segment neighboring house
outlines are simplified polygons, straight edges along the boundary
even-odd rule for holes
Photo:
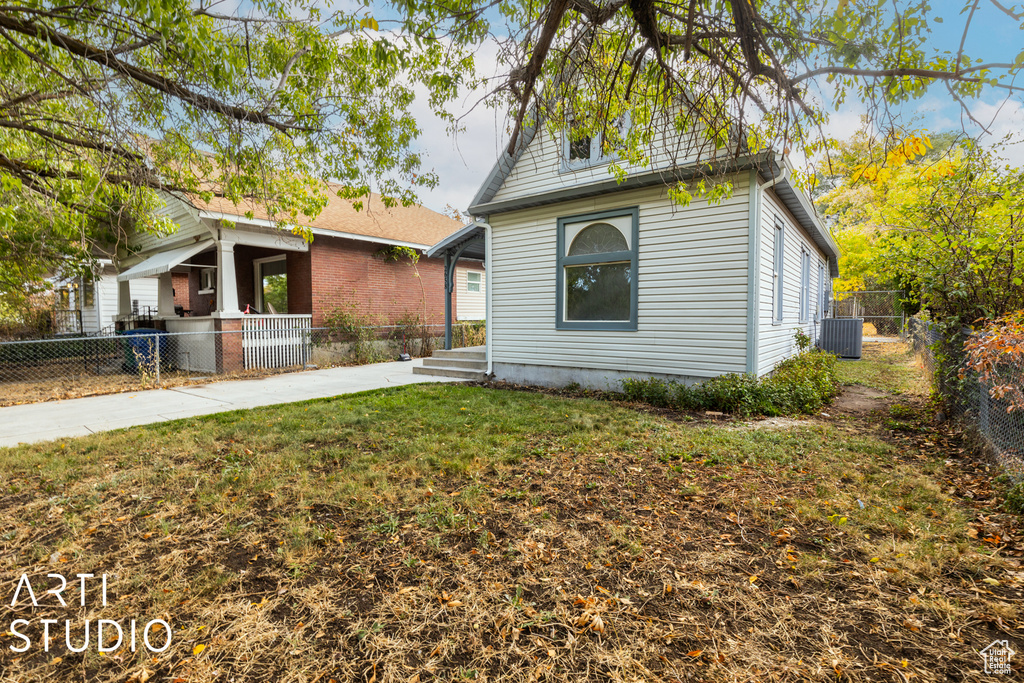
[[[395,245],[421,251],[448,234],[463,227],[460,222],[420,206],[385,208],[378,195],[372,195],[358,212],[349,202],[334,196],[318,217],[306,226],[314,237],[311,242],[277,227],[260,205],[236,206],[218,197],[209,202],[165,196],[165,212],[178,228],[169,235],[139,234],[129,245],[133,255],[123,260],[119,281],[118,314],[127,316],[137,289],[156,279],[158,283],[157,307],[160,324],[169,332],[242,331],[241,340],[251,332],[274,330],[281,339],[308,338],[300,332],[324,325],[337,310],[377,324],[390,324],[412,315],[433,325],[442,321],[444,312],[444,264],[439,259],[421,258],[414,269],[408,259],[388,260],[380,252]],[[237,352],[218,349],[216,370],[236,369],[254,363],[247,348]],[[463,263],[459,278],[482,272],[482,264]],[[481,307],[473,302],[474,291],[468,298],[471,311]],[[458,292],[455,305],[465,298]]]
[[[616,388],[624,377],[652,376],[691,382],[732,372],[764,375],[796,350],[794,334],[799,328],[815,339],[828,301],[831,278],[838,276],[838,248],[816,216],[809,198],[791,183],[789,164],[771,154],[723,164],[733,193],[718,204],[695,198],[687,207],[672,202],[669,185],[695,177],[697,137],[660,135],[644,168],[623,164],[627,177],[620,183],[607,172],[611,159],[600,157],[601,142],[569,144],[566,135],[553,136],[542,127],[527,128],[517,154],[502,154],[468,209],[477,222],[434,246],[428,254],[455,260],[460,252],[482,254],[486,245],[488,308],[487,367],[496,379],[521,383]]]
[[[119,316],[117,271],[110,259],[98,259],[92,279],[81,277],[53,281],[54,305],[54,331],[63,334],[77,334],[94,335],[113,331]],[[157,311],[157,295],[158,283],[156,278],[145,278],[137,281],[132,288],[129,310],[141,314]]]

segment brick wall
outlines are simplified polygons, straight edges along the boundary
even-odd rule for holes
[[[417,267],[420,277],[416,278],[408,261],[388,262],[373,255],[382,247],[375,244],[346,239],[317,236],[311,246],[309,255],[312,290],[313,326],[321,326],[326,315],[339,308],[372,318],[380,324],[389,324],[408,312],[422,317],[425,297],[428,323],[444,323],[444,260],[421,257]],[[289,287],[291,287],[291,273],[289,269]]]
[[[389,262],[375,256],[381,245],[347,239],[317,236],[307,252],[286,252],[289,313],[312,314],[314,327],[323,325],[325,316],[340,307],[381,324],[388,324],[408,313],[422,316],[425,293],[428,323],[442,324],[444,320],[443,260],[421,257],[416,267],[419,279],[408,261]],[[252,260],[282,253],[275,250],[236,245],[234,249],[239,309],[255,304],[255,278]],[[187,275],[175,276],[175,302],[191,310],[193,316],[208,315],[215,307],[215,294],[199,295],[200,268],[192,268]],[[191,263],[216,265],[216,256],[212,251],[193,257]],[[453,314],[457,306],[457,292],[452,292]],[[463,261],[460,266],[474,268],[473,262]]]
[[[311,275],[311,253],[307,252],[288,252],[286,268],[288,287],[288,305],[290,313],[309,314],[313,312],[312,280]]]
[[[190,300],[189,272],[183,272],[179,273],[175,272],[171,274],[172,276],[172,285],[174,297],[174,305],[179,306],[187,310],[191,310]]]
[[[216,294],[212,293],[200,295],[201,277],[201,269],[192,267],[189,273],[189,298],[192,312],[191,316],[207,316],[216,308]],[[189,260],[191,264],[216,265],[216,254],[212,251],[200,253]]]

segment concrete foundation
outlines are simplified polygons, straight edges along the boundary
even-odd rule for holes
[[[641,372],[633,372],[609,369],[580,368],[502,363],[496,362],[493,365],[494,380],[520,384],[561,388],[574,383],[582,388],[611,391],[621,391],[621,380],[628,378],[655,378],[689,385],[709,378]]]

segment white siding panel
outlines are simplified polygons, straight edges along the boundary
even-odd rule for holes
[[[734,195],[715,207],[697,199],[688,207],[673,206],[664,186],[628,191],[490,216],[493,241],[490,263],[492,282],[492,319],[489,323],[493,362],[700,377],[745,371],[746,358],[748,174],[734,177]],[[638,326],[637,331],[555,330],[557,218],[564,216],[639,205]]]
[[[542,126],[491,201],[499,201],[591,183],[610,180],[609,163],[599,163],[588,168],[572,171],[563,171],[563,135],[559,133],[553,134]],[[705,140],[703,134],[680,135],[673,130],[665,131],[663,127],[655,136],[646,154],[645,163],[635,165],[619,162],[620,166],[630,175],[649,170],[666,169],[675,166],[684,166],[697,160],[712,161],[714,156],[713,146]]]
[[[141,252],[148,252],[162,246],[159,241],[167,238],[168,234],[173,235],[175,240],[196,236],[206,236],[210,234],[209,229],[200,220],[196,209],[181,200],[169,195],[161,194],[161,198],[165,201],[165,206],[159,208],[155,212],[169,218],[174,224],[171,233],[159,234],[147,233],[139,233],[133,237],[132,246]]]
[[[456,320],[483,320],[486,316],[486,278],[484,272],[480,270],[461,268],[456,267]],[[468,272],[480,273],[480,292],[468,292],[467,277]]]
[[[766,191],[761,194],[760,297],[758,309],[759,330],[758,375],[770,373],[778,363],[798,352],[794,337],[796,329],[801,329],[813,339],[817,339],[820,324],[816,320],[814,303],[818,285],[818,265],[826,262],[826,258],[771,191]],[[783,320],[779,325],[773,322],[775,287],[773,275],[774,265],[774,232],[777,219],[783,220],[785,235],[784,243],[783,304]],[[801,275],[801,249],[806,249],[810,255],[810,284],[809,291],[811,298],[810,316],[806,322],[799,322],[799,311]]]

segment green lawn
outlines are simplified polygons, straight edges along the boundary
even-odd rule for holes
[[[8,650],[16,637],[0,636],[0,680],[193,681],[660,680],[907,680],[940,680],[981,670],[977,652],[998,636],[1020,637],[1020,568],[1005,517],[984,501],[984,480],[955,454],[956,444],[929,433],[914,379],[889,355],[859,366],[843,364],[846,379],[903,392],[897,429],[880,426],[892,406],[873,415],[762,424],[644,411],[614,402],[455,385],[423,385],[170,423],[0,452],[0,577],[12,592],[19,575],[110,573],[110,603],[62,608],[50,599],[34,610],[0,599],[4,629],[15,618],[29,619],[33,646],[21,656]],[[74,640],[80,640],[82,619],[165,619],[175,635],[167,652],[69,653],[62,642],[42,653],[40,618],[72,619]]]
[[[919,362],[914,356],[908,344],[900,343],[868,343],[864,345],[862,360],[850,361],[841,360],[838,365],[840,378],[846,384],[858,384],[899,394],[907,394],[928,395],[928,384]]]

